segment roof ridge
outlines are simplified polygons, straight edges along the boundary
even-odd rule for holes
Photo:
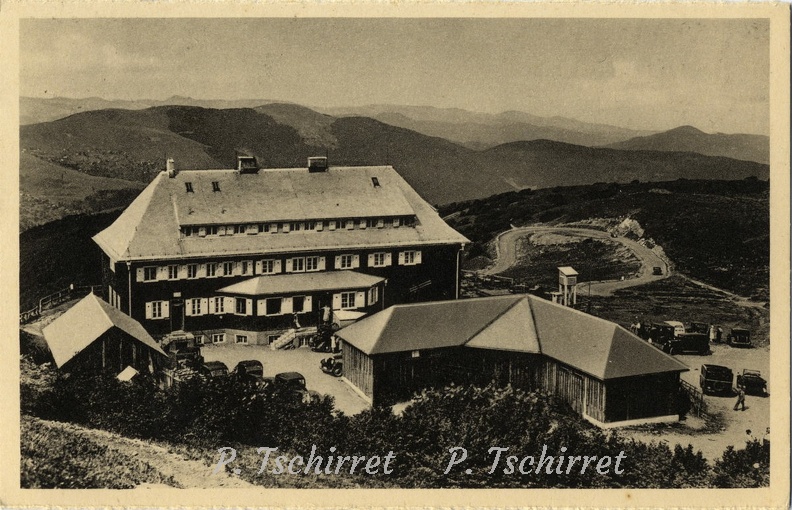
[[[517,299],[499,313],[491,320],[461,343],[458,345],[465,346],[473,339],[485,330],[496,321],[505,315],[509,311],[515,307],[522,299]]]
[[[530,312],[531,320],[537,341],[537,344],[539,348],[539,353],[545,356],[544,350],[542,344],[542,340],[538,330],[537,323],[534,311],[533,299],[529,299],[530,294],[524,294],[524,298],[528,304],[528,307]]]
[[[415,303],[404,303],[391,305],[391,308],[397,308],[420,307],[432,305],[445,304],[465,301],[468,299],[446,299],[448,300],[430,301]],[[477,301],[492,301],[499,300],[516,299],[515,303],[520,300],[519,296],[511,295],[498,295],[496,296],[490,296],[473,298]]]

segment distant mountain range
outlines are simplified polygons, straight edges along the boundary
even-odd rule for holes
[[[146,183],[163,168],[166,157],[173,157],[178,167],[185,169],[229,168],[234,166],[236,155],[241,152],[256,156],[264,167],[295,167],[305,165],[307,156],[328,155],[332,165],[364,165],[391,164],[430,202],[437,204],[483,197],[511,190],[602,182],[661,181],[680,178],[701,179],[740,179],[751,176],[766,179],[770,175],[768,165],[721,157],[706,156],[690,152],[672,152],[594,148],[547,140],[520,141],[503,144],[484,150],[474,150],[441,138],[394,126],[366,117],[334,117],[294,104],[277,103],[252,108],[216,109],[191,106],[162,106],[138,110],[102,110],[79,113],[55,121],[24,126],[20,130],[23,174],[44,162],[99,177]],[[31,193],[23,181],[22,193]]]
[[[317,110],[336,116],[363,116],[372,118],[388,124],[416,131],[431,136],[441,137],[473,149],[485,149],[509,142],[545,139],[580,145],[593,146],[604,145],[654,133],[650,131],[632,130],[610,125],[589,123],[562,117],[541,117],[518,111],[510,111],[497,114],[474,112],[456,108],[437,108],[425,106],[370,105],[361,107],[326,108]]]
[[[721,156],[763,163],[769,163],[769,137],[760,135],[740,134],[705,133],[692,126],[682,126],[671,130],[646,136],[642,136],[608,145],[609,148],[625,150],[645,150],[691,152],[714,156]]]

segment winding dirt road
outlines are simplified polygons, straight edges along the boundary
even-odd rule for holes
[[[666,261],[654,251],[632,240],[622,237],[612,238],[608,232],[591,229],[571,227],[541,226],[518,227],[502,233],[496,239],[497,260],[494,265],[482,271],[483,274],[492,275],[500,273],[508,269],[517,263],[518,259],[517,248],[519,239],[529,234],[540,233],[552,233],[570,236],[575,236],[619,242],[631,250],[642,264],[637,277],[623,280],[579,283],[579,293],[589,294],[589,285],[591,295],[604,296],[611,296],[614,291],[644,284],[666,278],[670,275],[670,268]],[[652,275],[653,267],[661,267],[663,275]]]

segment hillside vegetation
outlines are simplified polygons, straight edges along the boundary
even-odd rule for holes
[[[512,225],[524,225],[537,223],[560,224],[582,222],[592,219],[609,219],[613,223],[628,217],[638,221],[645,230],[644,236],[653,239],[661,245],[678,270],[695,278],[736,293],[764,300],[768,298],[769,276],[769,182],[751,179],[732,182],[681,180],[659,183],[604,184],[523,191],[503,194],[484,199],[448,205],[440,209],[449,224],[477,243],[484,244]]]
[[[186,106],[164,106],[135,111],[125,110],[104,110],[81,113],[52,122],[22,126],[19,136],[22,150],[41,159],[92,175],[148,183],[163,166],[166,157],[174,157],[178,168],[201,169],[234,167],[236,154],[243,152],[256,156],[264,167],[303,167],[308,156],[329,155],[331,165],[363,165],[390,164],[431,203],[438,204],[484,197],[512,190],[562,185],[589,184],[596,182],[658,181],[678,178],[715,179],[768,178],[768,165],[689,153],[597,149],[544,140],[514,142],[479,151],[408,129],[397,127],[366,117],[329,117],[298,105],[280,104],[253,109],[244,108],[220,110]]]
[[[115,378],[73,374],[69,379],[52,373],[51,369],[22,362],[21,399],[23,413],[45,419],[69,422],[143,439],[168,442],[211,465],[218,462],[217,445],[235,445],[241,453],[227,471],[238,469],[239,476],[250,483],[271,487],[329,488],[333,487],[472,488],[609,488],[624,487],[638,488],[729,487],[760,487],[769,484],[769,450],[754,440],[743,450],[728,449],[710,465],[700,452],[677,445],[673,450],[663,443],[648,444],[624,438],[617,432],[605,432],[582,420],[568,406],[543,393],[493,387],[458,386],[422,391],[402,413],[396,416],[389,408],[374,408],[350,417],[334,410],[331,396],[309,404],[296,401],[287,394],[264,395],[232,378],[208,381],[196,378],[163,392],[151,381],[141,377],[132,383],[119,383]],[[368,475],[338,471],[330,475],[310,471],[293,476],[275,476],[272,457],[263,474],[257,474],[263,458],[253,452],[253,447],[274,444],[287,459],[298,455],[306,458],[314,448],[320,456],[331,450],[341,456],[383,457],[393,451],[392,473],[377,472]],[[493,468],[492,445],[508,449],[512,454],[538,456],[545,450],[551,457],[568,450],[570,455],[614,456],[623,451],[623,470],[592,471],[537,469],[522,473]],[[451,447],[464,447],[470,454],[464,469],[447,469]],[[69,462],[69,450],[50,449],[49,456]]]

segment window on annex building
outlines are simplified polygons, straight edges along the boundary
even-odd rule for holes
[[[207,263],[206,266],[206,273],[207,277],[214,277],[216,276],[217,264],[215,263]]]
[[[350,308],[355,308],[355,300],[356,292],[341,292],[341,307],[345,309]]]
[[[172,280],[178,279],[178,265],[169,265],[168,268],[168,277],[171,281]]]
[[[233,275],[233,262],[227,261],[228,262],[223,262],[223,275],[225,276],[229,276]]]
[[[372,305],[376,303],[378,300],[379,295],[378,291],[378,287],[373,287],[369,289],[368,294],[368,305]]]
[[[156,280],[157,276],[157,267],[144,267],[143,270],[143,277],[144,281],[152,281]]]
[[[187,277],[191,279],[197,278],[198,272],[198,265],[196,264],[188,264],[187,267]]]
[[[163,318],[163,301],[155,301],[150,304],[152,305],[151,310],[151,319],[158,319]]]
[[[346,255],[340,255],[339,260],[339,269],[347,269],[352,268],[353,264],[353,255],[349,254],[344,254]]]
[[[220,343],[224,343],[225,341],[225,334],[223,333],[216,333],[211,335],[211,339],[213,344]]]
[[[248,342],[248,336],[246,335],[236,335],[236,343],[239,344],[247,344]]]
[[[281,314],[281,310],[282,300],[281,298],[270,298],[266,300],[266,315],[277,315]]]
[[[241,267],[241,274],[246,275],[250,274],[250,269],[251,265],[249,261],[242,261],[241,263],[240,261]]]
[[[214,297],[214,303],[215,313],[220,314],[226,313],[225,312],[224,307],[225,301],[224,297]]]

